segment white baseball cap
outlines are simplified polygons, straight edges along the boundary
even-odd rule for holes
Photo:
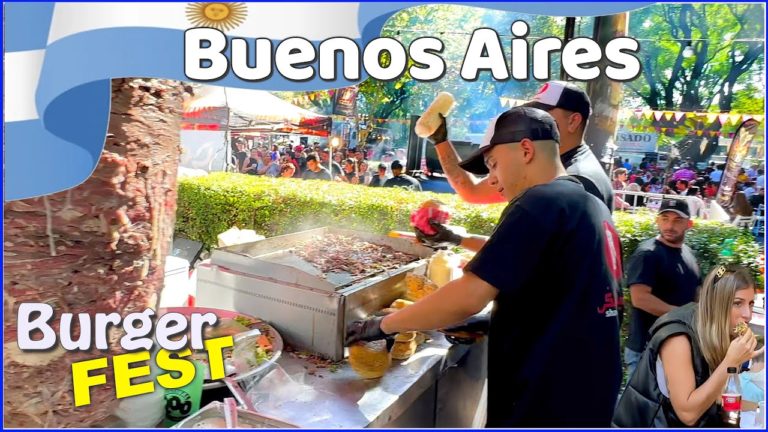
[[[532,107],[548,111],[555,108],[559,108],[581,114],[583,119],[587,120],[591,113],[591,103],[589,97],[584,90],[571,83],[560,81],[549,81],[542,86],[530,102],[523,105]]]

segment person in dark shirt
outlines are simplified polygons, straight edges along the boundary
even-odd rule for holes
[[[243,167],[243,163],[248,159],[248,154],[246,151],[247,145],[242,139],[238,139],[236,143],[236,147],[237,151],[233,156],[233,164],[235,165],[237,172],[242,172]]]
[[[756,350],[759,342],[747,324],[752,320],[756,285],[750,271],[743,267],[716,265],[703,282],[697,301],[683,305],[660,317],[650,330],[651,337],[636,371],[629,381],[616,408],[612,426],[619,428],[657,428],[666,429],[692,427],[703,429],[735,427],[726,423],[722,407],[723,393],[728,377],[728,368],[734,367],[739,372],[744,364],[754,367],[764,355],[765,345]],[[735,331],[742,325],[744,331]]]
[[[443,328],[458,323],[485,308],[490,301],[495,300],[489,338],[488,369],[488,427],[609,427],[622,378],[619,347],[618,290],[622,272],[619,240],[606,205],[586,191],[579,181],[568,175],[559,158],[559,136],[554,119],[544,111],[529,107],[515,107],[504,113],[493,122],[480,149],[460,166],[475,174],[489,173],[488,184],[509,201],[491,237],[463,236],[440,224],[432,224],[439,232],[434,235],[479,253],[465,266],[463,275],[415,304],[386,316],[352,322],[347,329],[347,342],[381,339],[399,332]]]
[[[310,153],[306,158],[306,162],[307,170],[303,171],[302,177],[303,179],[316,180],[332,180],[331,175],[327,169],[320,165],[318,155],[315,153]]]
[[[318,153],[320,160],[321,165],[325,168],[330,170],[333,179],[337,179],[343,175],[343,171],[341,165],[335,161],[330,161],[330,154],[327,149],[321,149]],[[327,168],[329,167],[329,163],[332,168]]]
[[[262,154],[259,150],[254,148],[250,153],[250,158],[244,162],[242,167],[241,172],[253,175],[259,175],[263,174],[263,170],[264,166],[262,159]]]
[[[378,166],[377,174],[373,175],[371,181],[367,186],[374,187],[379,187],[383,186],[387,179],[387,165],[381,162]]]
[[[357,173],[358,169],[356,160],[352,158],[348,158],[344,160],[343,171],[343,175],[342,180],[348,183],[355,184],[359,184],[359,177]]]
[[[561,137],[560,148],[560,159],[568,174],[577,178],[587,191],[605,203],[609,211],[613,211],[614,195],[611,182],[599,161],[590,148],[583,140],[588,119],[591,113],[591,103],[587,93],[573,84],[559,81],[551,81],[544,84],[530,102],[524,105],[544,110],[554,117],[557,123]],[[443,170],[451,185],[460,197],[468,202],[484,204],[504,202],[503,197],[489,185],[487,179],[480,179],[459,168],[460,159],[453,145],[448,139],[447,127],[443,118],[443,124],[429,139],[434,145]]]
[[[691,249],[684,243],[686,231],[692,227],[688,203],[683,199],[670,198],[662,201],[656,221],[659,231],[658,237],[643,241],[628,260],[626,282],[630,292],[633,309],[631,313],[629,335],[625,348],[624,358],[627,368],[628,377],[632,376],[642,353],[648,341],[649,330],[658,317],[677,307],[694,301],[700,282],[700,271],[695,257]]]
[[[417,191],[422,191],[421,184],[414,178],[403,173],[403,166],[399,160],[396,160],[392,162],[391,166],[393,177],[385,181],[382,187],[397,187]]]

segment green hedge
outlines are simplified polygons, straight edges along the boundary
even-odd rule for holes
[[[456,195],[406,191],[394,188],[374,188],[324,181],[310,181],[224,173],[213,173],[206,176],[180,179],[176,229],[179,235],[202,242],[208,246],[215,245],[218,234],[234,226],[244,229],[253,229],[258,233],[269,237],[329,225],[382,233],[392,230],[409,230],[409,213],[426,199],[437,198],[450,205],[454,210],[452,223],[466,227],[469,232],[489,235],[505,205],[473,205],[462,202]],[[748,232],[728,224],[709,221],[696,221],[694,228],[688,233],[687,242],[696,254],[704,273],[719,261],[721,247],[725,239],[734,239],[734,252],[730,260],[751,267],[757,275],[757,258],[759,247]],[[622,241],[625,257],[629,256],[640,241],[657,235],[653,214],[648,212],[629,214],[617,212],[614,217]]]

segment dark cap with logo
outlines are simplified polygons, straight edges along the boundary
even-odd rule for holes
[[[686,218],[690,218],[690,212],[689,207],[686,201],[678,199],[670,198],[666,198],[668,199],[663,199],[660,207],[658,213],[661,214],[665,212],[672,212],[676,213],[681,216]]]
[[[402,169],[403,167],[402,163],[398,160],[394,160],[390,165],[391,169]]]
[[[485,165],[484,154],[495,145],[519,142],[526,138],[532,141],[554,141],[559,143],[560,137],[556,123],[553,117],[546,112],[536,108],[521,106],[512,108],[491,121],[479,149],[459,164],[463,169],[474,174],[487,174],[488,170]]]
[[[547,111],[558,108],[573,112],[580,113],[585,121],[588,119],[591,113],[591,104],[590,99],[586,92],[574,84],[562,81],[551,81],[544,84],[530,102],[523,105],[541,109]]]

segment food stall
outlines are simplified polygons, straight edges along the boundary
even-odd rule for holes
[[[273,138],[288,135],[296,136],[329,137],[332,125],[332,118],[293,105],[266,91],[210,86],[201,86],[196,92],[196,96],[185,103],[180,135],[183,150],[180,161],[180,167],[210,171],[221,171],[226,169],[227,162],[233,153],[230,143],[235,138],[240,137],[250,140],[256,137],[267,137],[270,144],[276,143]]]
[[[344,334],[349,322],[374,314],[407,295],[407,276],[425,272],[434,251],[405,239],[326,227],[214,250],[210,260],[198,266],[197,305],[232,311],[266,320],[279,332],[287,347],[269,372],[250,382],[240,382],[236,387],[230,386],[241,405],[269,417],[301,427],[327,428],[398,427],[483,427],[485,419],[486,366],[487,344],[485,340],[466,345],[449,343],[440,332],[429,332],[416,351],[405,360],[394,360],[382,378],[364,379],[345,361]]]

